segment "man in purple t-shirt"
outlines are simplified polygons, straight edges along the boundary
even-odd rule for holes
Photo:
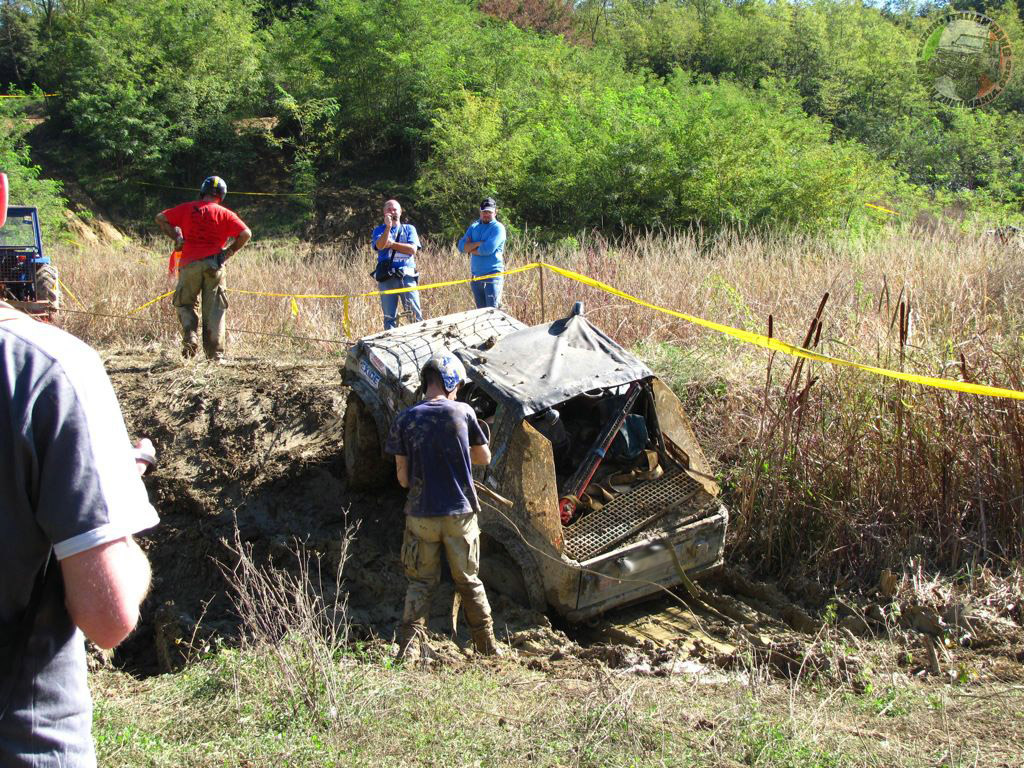
[[[409,490],[406,506],[406,522],[401,556],[409,583],[398,639],[400,658],[416,658],[416,645],[425,635],[432,595],[440,579],[440,549],[443,544],[455,586],[462,598],[476,651],[488,655],[501,655],[495,640],[489,604],[479,574],[479,529],[477,521],[479,506],[472,475],[472,464],[486,465],[491,460],[487,439],[471,406],[455,400],[459,385],[467,378],[464,366],[453,354],[432,356],[421,372],[426,399],[400,413],[393,425],[384,449],[395,456],[399,483]]]

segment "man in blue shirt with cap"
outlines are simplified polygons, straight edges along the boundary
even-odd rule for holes
[[[458,249],[470,256],[471,273],[474,278],[490,275],[504,271],[503,251],[506,238],[505,226],[496,220],[496,204],[493,198],[487,197],[480,203],[480,219],[470,226],[458,242]],[[471,284],[476,307],[499,307],[503,286],[503,277],[495,277],[484,280],[474,280]]]

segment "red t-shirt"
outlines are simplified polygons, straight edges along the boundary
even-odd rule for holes
[[[216,255],[225,247],[227,239],[236,237],[248,227],[237,214],[214,201],[196,201],[185,203],[163,211],[163,215],[172,226],[180,227],[185,239],[179,267]]]

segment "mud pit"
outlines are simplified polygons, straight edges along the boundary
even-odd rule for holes
[[[400,617],[406,584],[399,559],[404,495],[396,484],[373,493],[349,491],[344,476],[341,448],[344,396],[337,364],[248,360],[217,366],[201,362],[184,366],[177,359],[134,353],[107,355],[106,364],[119,396],[130,434],[151,436],[160,451],[160,465],[146,479],[152,500],[162,516],[161,525],[141,539],[153,562],[154,581],[140,628],[123,647],[115,661],[142,675],[175,668],[189,646],[199,646],[214,636],[231,641],[240,628],[218,562],[231,566],[234,557],[225,544],[233,539],[236,520],[242,542],[252,546],[255,559],[286,567],[294,566],[296,543],[321,558],[324,573],[334,573],[339,562],[341,539],[348,524],[358,527],[343,574],[356,638],[389,642]],[[551,627],[546,618],[495,595],[492,600],[498,630],[506,637],[521,630]],[[440,657],[461,657],[456,644],[444,641],[450,626],[451,584],[443,582],[435,600],[432,621]],[[563,636],[549,648],[567,642]]]
[[[154,582],[139,629],[118,652],[114,663],[141,675],[173,670],[214,638],[230,643],[238,638],[239,626],[218,561],[231,566],[234,557],[224,543],[233,539],[235,523],[256,558],[283,567],[294,567],[296,541],[321,558],[326,573],[336,570],[345,525],[358,525],[344,573],[354,637],[369,643],[389,644],[400,616],[406,583],[399,563],[403,495],[397,485],[368,494],[348,490],[341,460],[342,420],[345,399],[336,362],[237,358],[226,365],[188,364],[153,351],[106,353],[105,360],[132,436],[151,436],[160,451],[160,465],[145,480],[163,523],[140,540],[153,562]],[[822,676],[857,687],[865,676],[855,648],[879,638],[893,638],[890,658],[909,675],[942,677],[967,666],[981,678],[1021,681],[1024,650],[1020,605],[1011,602],[986,610],[938,597],[930,604],[900,603],[887,593],[838,598],[811,581],[796,580],[777,586],[752,580],[728,567],[694,596],[683,591],[609,614],[586,626],[562,626],[489,590],[498,636],[517,650],[510,661],[559,674],[559,669],[598,665],[644,675],[689,675],[709,681],[757,665],[779,676]],[[465,622],[454,640],[450,637],[451,584],[445,580],[435,597],[431,641],[441,663],[469,663]],[[821,643],[826,634],[843,639],[844,643]],[[821,646],[853,649],[824,654]]]

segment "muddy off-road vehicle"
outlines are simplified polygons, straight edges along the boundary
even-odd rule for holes
[[[382,454],[382,445],[395,415],[420,400],[420,370],[433,353],[452,351],[465,363],[470,381],[458,393],[490,427],[491,464],[473,469],[481,489],[482,577],[487,585],[537,610],[552,610],[572,621],[584,620],[681,583],[681,570],[692,576],[720,566],[728,515],[680,400],[641,362],[588,322],[578,304],[568,317],[530,328],[497,309],[471,310],[363,337],[349,352],[341,376],[350,389],[344,419],[344,459],[350,488],[371,489],[395,482],[393,459]]]

